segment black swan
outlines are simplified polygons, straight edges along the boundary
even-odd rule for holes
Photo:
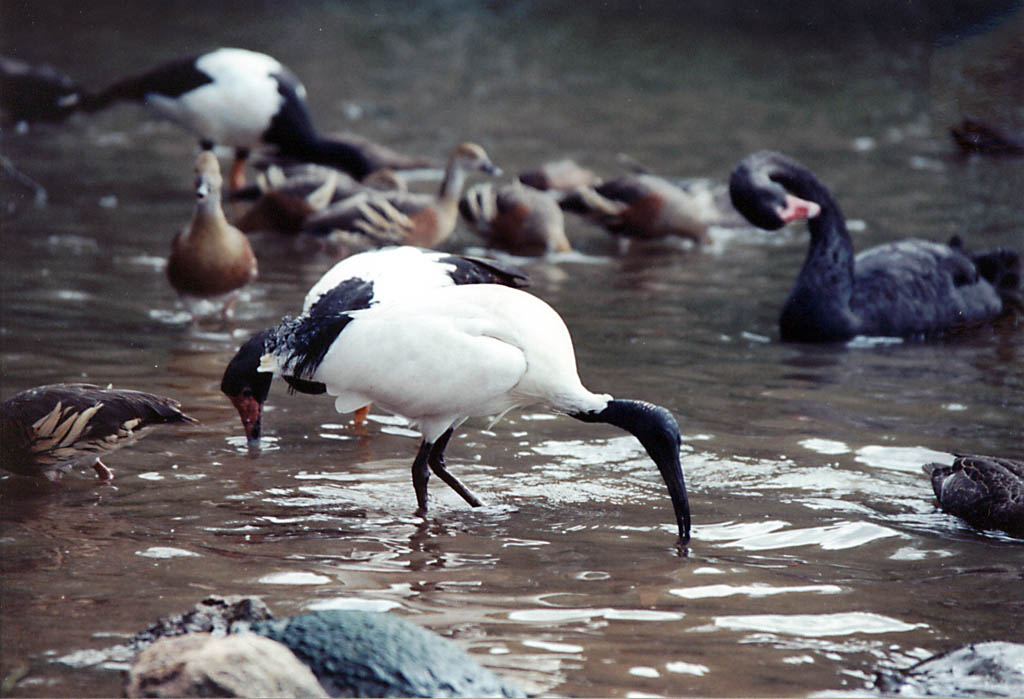
[[[979,529],[999,529],[1024,538],[1024,461],[997,457],[972,455],[957,457],[952,465],[932,463],[923,466],[924,471],[930,476],[933,488],[942,510],[959,517]]]
[[[798,218],[807,218],[811,241],[805,261],[780,316],[781,338],[787,341],[844,341],[858,335],[903,337],[931,335],[962,326],[989,322],[1020,303],[1020,262],[1018,253],[1004,248],[974,255],[965,250],[957,237],[948,245],[913,239],[880,245],[855,255],[842,212],[830,192],[809,170],[787,156],[773,152],[759,152],[746,157],[730,176],[730,194],[734,205],[754,226],[773,231]]]

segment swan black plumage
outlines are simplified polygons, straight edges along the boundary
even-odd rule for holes
[[[771,231],[799,218],[807,218],[811,241],[805,261],[780,316],[781,337],[788,341],[844,341],[858,335],[905,337],[931,335],[959,327],[992,321],[1020,302],[1020,261],[1018,252],[1002,249],[970,255],[956,238],[950,246],[915,238],[881,245],[855,255],[841,209],[828,189],[808,169],[787,156],[773,152],[759,152],[745,158],[730,176],[730,194],[734,205],[754,226]]]
[[[923,466],[924,471],[930,476],[932,486],[939,504],[944,511],[959,517],[979,529],[999,529],[1024,538],[1024,461],[988,456],[966,455],[957,457],[952,465],[932,463]]]

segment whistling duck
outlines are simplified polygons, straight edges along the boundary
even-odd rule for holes
[[[336,289],[343,289],[344,298],[336,294],[334,298],[335,310],[355,310],[392,302],[430,288],[470,284],[502,284],[518,287],[528,283],[527,276],[514,267],[481,258],[455,255],[408,246],[396,246],[360,253],[337,262],[307,293],[303,306],[303,315],[325,294]],[[250,447],[258,448],[261,432],[262,407],[269,393],[272,374],[257,371],[260,360],[265,351],[265,344],[275,331],[272,327],[255,335],[243,344],[225,369],[221,389],[238,411]],[[285,375],[291,390],[309,394],[321,394],[326,390],[323,384]],[[365,405],[353,420],[358,424],[366,415]]]
[[[489,245],[514,253],[533,255],[571,251],[571,246],[565,233],[564,216],[557,202],[548,194],[524,185],[517,181],[497,187],[487,182],[470,187],[460,201],[459,210],[465,220]]]
[[[67,75],[48,65],[32,65],[18,59],[0,56],[0,108],[2,108],[4,124],[24,124],[36,122],[52,122],[64,120],[77,108],[82,89]]]
[[[273,231],[288,234],[300,233],[309,215],[327,208],[340,186],[352,189],[359,185],[355,180],[339,170],[314,164],[303,164],[286,169],[273,165],[257,177],[257,200],[235,223],[242,232]],[[232,199],[236,201],[249,192],[236,192]]]
[[[493,175],[501,175],[501,170],[494,165],[482,147],[473,143],[464,143],[452,150],[438,194],[434,196],[406,192],[390,193],[360,193],[340,202],[310,217],[305,225],[310,232],[321,234],[339,231],[364,237],[374,244],[407,244],[430,248],[441,244],[454,232],[458,216],[458,203],[469,171],[478,170]]]
[[[265,54],[238,48],[220,48],[210,52],[165,63],[145,73],[122,80],[98,93],[82,95],[81,104],[86,111],[96,111],[120,100],[141,101],[162,117],[175,122],[198,135],[204,150],[219,145],[234,148],[237,156],[230,175],[230,186],[237,189],[244,183],[244,163],[252,148],[271,145],[279,154],[303,161],[333,165],[360,179],[371,171],[369,161],[361,150],[349,143],[325,138],[315,128],[305,100],[306,90],[297,77],[277,60]]]
[[[590,170],[582,167],[569,158],[561,160],[547,162],[538,167],[520,172],[518,176],[520,182],[535,189],[542,190],[569,191],[582,186],[593,187],[600,183],[600,178]]]
[[[495,284],[482,284],[423,288],[394,301],[353,310],[353,298],[366,295],[373,287],[359,280],[340,284],[318,298],[301,317],[284,320],[264,338],[259,370],[324,387],[339,412],[348,412],[370,403],[409,420],[423,436],[411,470],[419,516],[428,512],[427,483],[431,470],[474,508],[481,501],[445,468],[444,452],[454,431],[469,417],[500,416],[514,408],[537,405],[582,421],[614,424],[637,437],[657,466],[669,490],[681,542],[689,540],[690,514],[679,456],[680,432],[673,415],[663,407],[589,392],[579,380],[571,337],[561,317],[547,303],[524,291]]]
[[[990,155],[1024,155],[1024,134],[1013,133],[1000,127],[971,118],[964,118],[960,124],[950,128],[951,135],[955,143],[964,153]]]
[[[1005,458],[972,455],[957,457],[952,465],[933,463],[924,465],[923,469],[930,477],[932,486],[942,510],[961,518],[979,529],[999,529],[1018,536],[1024,536],[1024,461]]]
[[[563,209],[580,214],[620,237],[620,241],[657,239],[674,236],[702,243],[707,240],[706,203],[702,198],[686,191],[663,178],[648,174],[628,174],[592,187],[579,187],[568,193],[560,202]]]
[[[395,614],[337,609],[316,611],[285,619],[258,621],[250,625],[249,632],[270,638],[290,648],[312,671],[330,696],[389,697],[524,697],[524,693],[485,668],[451,641]]]
[[[221,206],[221,194],[222,180],[217,159],[211,151],[202,151],[196,159],[196,204],[193,219],[189,226],[174,237],[167,265],[167,276],[174,289],[178,291],[189,306],[194,318],[198,317],[198,299],[227,296],[222,311],[224,318],[231,315],[240,288],[256,279],[258,270],[256,257],[245,234],[228,222]]]
[[[295,234],[305,230],[307,220],[313,215],[326,209],[330,204],[363,192],[405,192],[407,185],[402,175],[391,169],[374,170],[360,182],[338,169],[314,164],[296,164],[287,166],[271,165],[257,177],[257,185],[234,193],[233,200],[256,198],[255,202],[235,223],[244,232],[269,230],[287,234]]]
[[[1020,267],[1018,253],[1001,249],[975,255],[966,252],[955,240],[952,246],[921,240],[907,240],[878,246],[855,255],[842,212],[828,189],[806,167],[781,154],[761,151],[745,158],[730,176],[730,192],[735,207],[756,227],[773,231],[796,219],[807,218],[811,244],[795,285],[783,307],[780,319],[781,339],[796,341],[845,341],[857,335],[890,336],[922,336],[965,325],[991,321],[1019,301]]]
[[[17,474],[56,480],[65,471],[76,465],[91,465],[100,480],[110,480],[114,473],[99,459],[102,455],[131,442],[145,434],[150,427],[161,424],[196,423],[195,419],[181,412],[176,401],[161,396],[130,390],[118,390],[80,383],[47,385],[27,390],[0,403],[0,451],[3,468]]]

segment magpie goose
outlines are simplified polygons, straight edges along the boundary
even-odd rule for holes
[[[235,148],[236,158],[230,177],[231,188],[240,188],[244,178],[244,165],[251,149],[260,146],[274,146],[279,154],[300,160],[336,166],[360,179],[370,172],[370,163],[361,149],[351,143],[324,138],[315,128],[306,103],[306,90],[295,74],[271,56],[240,48],[219,48],[209,52],[168,62],[146,72],[122,80],[97,93],[82,95],[81,106],[85,111],[95,111],[122,100],[144,103],[162,117],[174,121],[197,135],[204,150],[219,145]]]

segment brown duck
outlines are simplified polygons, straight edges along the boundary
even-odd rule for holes
[[[218,161],[210,151],[202,151],[196,160],[196,206],[191,224],[173,238],[167,266],[167,276],[172,286],[184,299],[194,317],[198,316],[198,300],[224,297],[222,315],[230,318],[240,289],[256,279],[258,270],[256,257],[245,234],[228,222],[221,206],[222,179]]]
[[[328,234],[335,232],[363,237],[372,245],[404,244],[430,248],[440,245],[454,232],[458,217],[458,204],[468,173],[477,170],[493,175],[501,175],[501,170],[494,165],[482,147],[473,143],[463,143],[451,152],[437,196],[407,192],[362,192],[337,203],[307,219],[307,231],[317,234]]]
[[[644,174],[628,174],[592,187],[584,186],[567,193],[560,203],[563,209],[581,215],[624,240],[651,240],[673,236],[691,240],[699,244],[707,241],[708,224],[705,219],[704,202],[697,196],[656,175]]]
[[[571,246],[565,232],[564,216],[557,202],[551,195],[515,181],[497,187],[490,183],[482,183],[469,188],[460,201],[459,210],[463,218],[490,246],[513,253],[528,255],[541,255],[553,252],[570,252]]]
[[[177,401],[153,394],[130,390],[103,389],[90,383],[46,385],[27,390],[0,403],[0,464],[4,469],[17,474],[57,480],[61,473],[77,465],[91,465],[100,480],[110,480],[114,473],[100,460],[101,456],[142,436],[151,427],[159,424],[196,423],[195,419],[181,412]]]

